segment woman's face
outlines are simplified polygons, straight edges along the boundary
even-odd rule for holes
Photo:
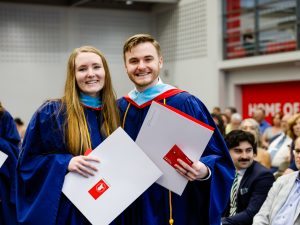
[[[105,71],[104,69],[102,60],[100,56],[94,53],[90,52],[80,52],[75,59],[75,75],[78,87],[83,93],[92,97],[97,97],[104,86],[105,82]]]
[[[251,122],[247,121],[244,121],[242,126],[241,127],[242,130],[245,131],[249,132],[249,133],[253,134],[257,142],[257,138],[259,138],[257,132],[255,125],[254,126]]]
[[[299,137],[300,135],[300,119],[299,117],[296,121],[296,122],[293,126],[293,133],[294,131],[295,136]]]

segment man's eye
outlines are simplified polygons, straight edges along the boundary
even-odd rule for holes
[[[152,58],[146,58],[145,60],[146,62],[150,62],[154,59]]]

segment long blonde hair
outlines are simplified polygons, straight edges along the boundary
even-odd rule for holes
[[[116,96],[112,86],[111,76],[109,70],[107,62],[103,54],[97,49],[91,46],[82,46],[82,47],[74,49],[69,58],[67,68],[67,76],[65,86],[64,95],[62,99],[62,106],[66,111],[67,117],[65,123],[65,136],[70,153],[77,155],[83,154],[87,148],[91,148],[91,142],[83,106],[81,105],[79,96],[80,90],[77,84],[75,74],[75,60],[79,53],[86,52],[90,52],[99,55],[102,61],[105,72],[105,82],[99,97],[102,99],[103,107],[99,113],[103,113],[104,122],[101,126],[100,131],[103,136],[107,136],[117,128],[120,126],[120,121],[118,109],[117,107]]]
[[[288,125],[289,127],[287,133],[289,137],[293,140],[295,140],[297,137],[294,132],[293,128],[296,123],[296,122],[300,117],[300,113],[296,113],[298,114],[294,114],[290,120],[289,118]]]

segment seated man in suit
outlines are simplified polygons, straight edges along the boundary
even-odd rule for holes
[[[230,202],[223,215],[222,222],[223,225],[237,225],[241,224],[246,225],[252,225],[253,218],[260,208],[267,196],[268,192],[274,181],[274,177],[270,171],[259,163],[253,160],[256,153],[256,145],[255,138],[250,132],[239,130],[235,130],[226,135],[225,140],[236,169],[237,174],[231,189]]]
[[[293,150],[293,153],[295,157],[295,161],[298,171],[279,177],[274,184],[269,193],[267,198],[263,204],[261,208],[255,217],[254,216],[253,225],[291,225],[300,225],[300,171],[299,173],[300,166],[300,136],[295,141],[295,146]]]

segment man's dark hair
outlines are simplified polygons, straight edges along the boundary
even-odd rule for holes
[[[225,136],[225,141],[228,148],[229,149],[239,146],[240,142],[246,141],[252,146],[254,154],[257,154],[257,146],[256,144],[254,135],[249,132],[241,130],[233,130]]]
[[[230,106],[226,108],[230,110],[232,114],[237,113],[237,109],[234,107]]]

